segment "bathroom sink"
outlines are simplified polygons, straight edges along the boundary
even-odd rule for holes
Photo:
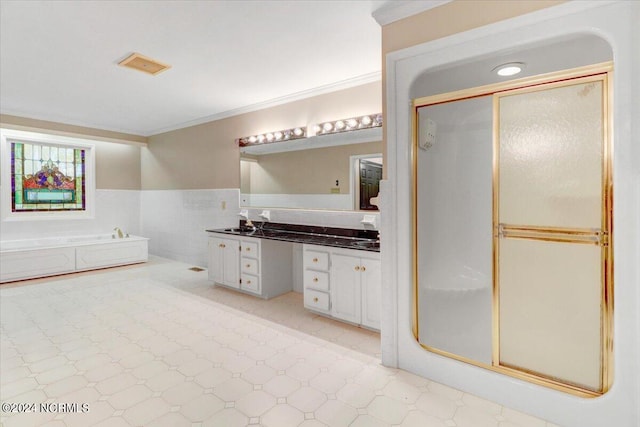
[[[279,236],[285,237],[289,235],[286,231],[276,230],[266,230],[256,229],[249,227],[241,227],[237,228],[227,228],[222,231],[228,232],[239,233],[255,233],[256,235],[274,237],[281,237]]]
[[[251,228],[244,227],[242,228],[230,228],[224,229],[224,231],[229,232],[239,232],[237,233],[246,232],[250,232],[255,231],[255,230]]]
[[[360,248],[367,249],[379,249],[380,245],[379,241],[356,241],[358,242],[353,242],[352,245]]]

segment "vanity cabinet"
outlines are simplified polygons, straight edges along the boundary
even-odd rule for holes
[[[229,287],[267,299],[292,291],[292,244],[287,242],[264,240],[243,236],[235,236],[223,234],[209,233],[209,280],[221,285]]]
[[[366,251],[305,245],[304,250],[304,300],[306,308],[349,322],[365,326],[374,329],[380,330],[380,308],[381,278],[380,257],[379,253]]]

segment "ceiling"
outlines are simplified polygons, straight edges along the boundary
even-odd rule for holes
[[[319,93],[379,80],[381,65],[381,29],[370,14],[386,1],[320,1],[13,1],[1,0],[0,8],[0,112],[7,114],[147,136]],[[169,70],[154,76],[116,65],[134,51],[172,66]]]

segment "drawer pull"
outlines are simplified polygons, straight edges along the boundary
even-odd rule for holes
[[[248,247],[247,246],[246,251],[250,251],[251,249],[252,248]]]
[[[246,267],[249,268],[251,267],[251,264],[246,264]]]
[[[219,247],[224,248],[227,246],[224,244],[220,244]]]
[[[360,266],[355,266],[355,270],[358,271],[360,270]]]
[[[316,276],[313,280],[313,282],[318,282],[318,278]]]
[[[361,268],[361,271],[366,271],[366,269],[363,265]]]
[[[318,258],[313,258],[313,262],[316,263],[319,261]]]
[[[251,284],[251,280],[247,280],[247,284]]]
[[[318,297],[314,297],[313,301],[316,302],[320,301],[319,300]]]

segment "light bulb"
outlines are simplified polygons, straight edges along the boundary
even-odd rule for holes
[[[257,141],[257,137],[255,136],[250,136],[248,139],[249,143],[255,143]]]
[[[275,139],[278,140],[282,139],[283,135],[283,133],[279,131],[277,132],[275,132],[274,135]]]
[[[525,63],[516,62],[510,63],[502,64],[494,68],[492,71],[494,71],[500,76],[510,76],[515,75],[521,72],[524,68]]]
[[[274,135],[273,133],[269,133],[267,134],[266,135],[266,140],[270,142],[274,140]]]
[[[293,132],[296,136],[300,136],[303,135],[304,131],[301,128],[297,127],[299,128],[295,128]]]
[[[345,124],[344,121],[340,120],[339,120],[335,123],[335,127],[337,130],[341,130],[345,128]]]
[[[354,128],[356,127],[358,123],[357,120],[352,118],[347,120],[346,124],[348,128]]]
[[[369,116],[363,116],[361,119],[361,123],[365,126],[369,126],[372,122],[371,117]]]
[[[328,122],[327,122],[322,125],[322,127],[324,132],[328,132],[332,130],[333,128],[333,127],[332,123]]]

